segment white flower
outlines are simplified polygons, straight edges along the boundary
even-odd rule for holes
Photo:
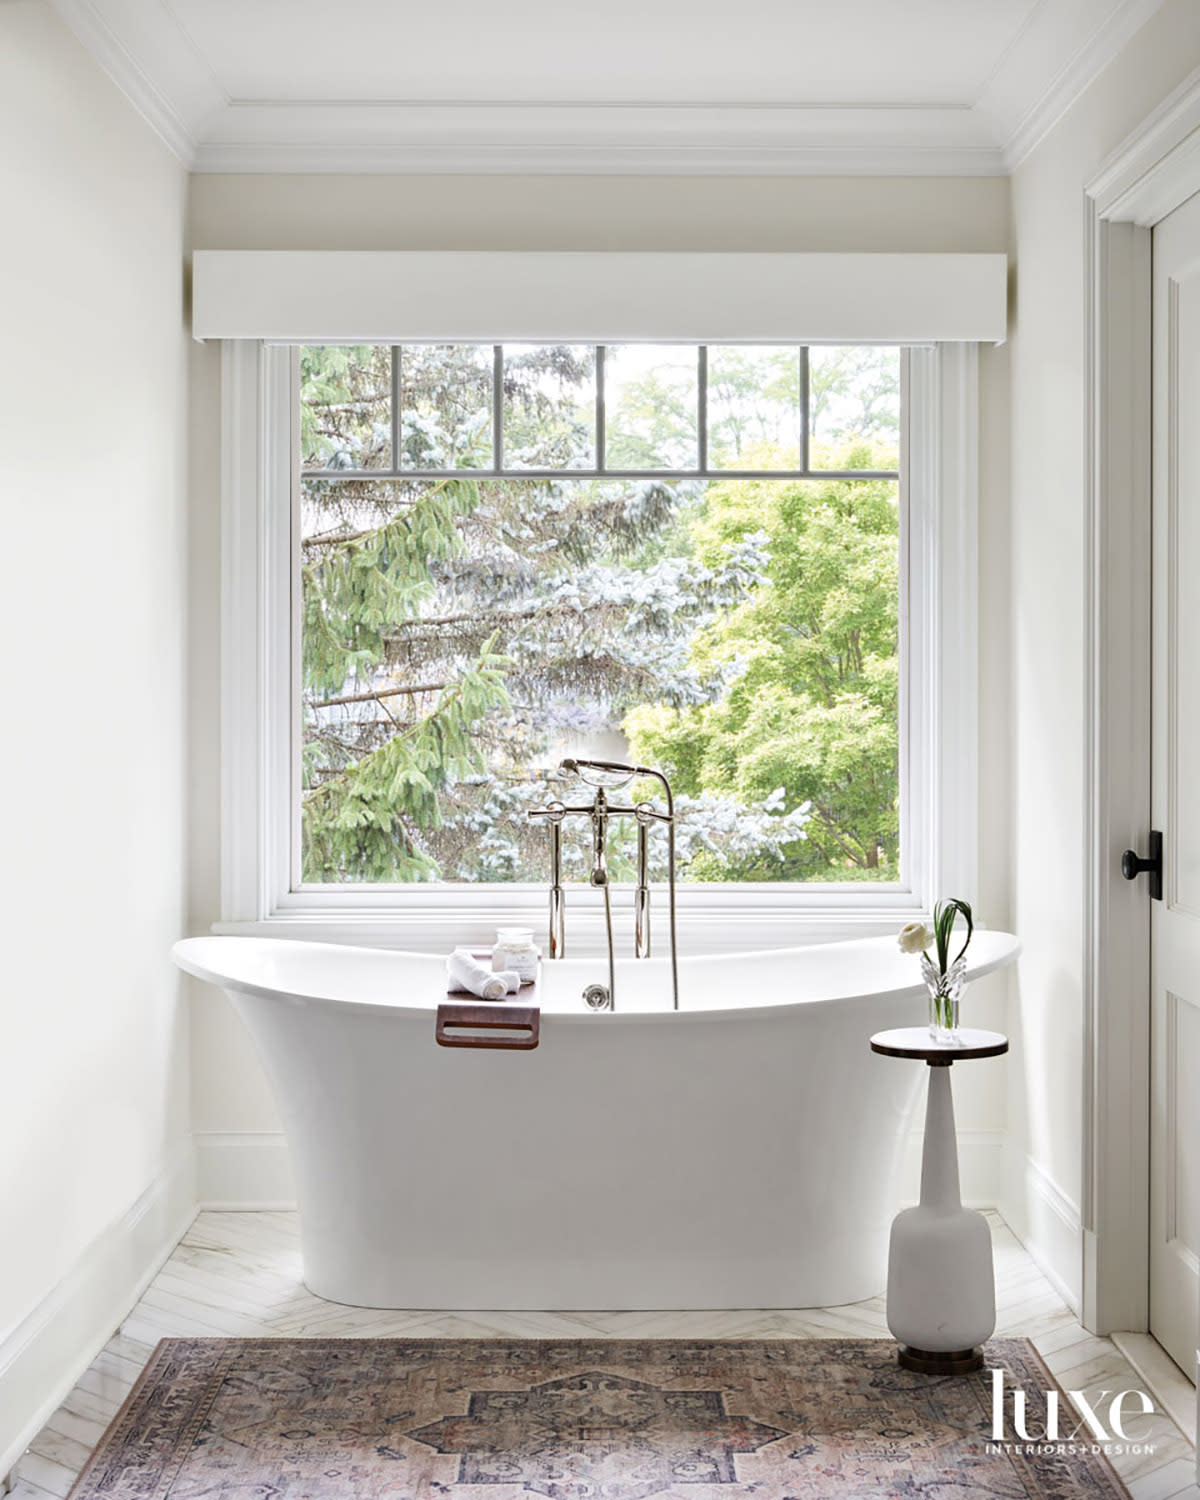
[[[910,922],[901,929],[898,940],[901,951],[907,954],[917,954],[927,949],[934,940],[934,936],[930,928],[921,922]]]

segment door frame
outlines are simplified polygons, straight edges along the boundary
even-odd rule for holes
[[[1081,1216],[1083,1228],[1082,1321],[1091,1332],[1146,1331],[1149,1317],[1150,915],[1143,882],[1125,882],[1118,873],[1121,850],[1144,847],[1150,824],[1151,388],[1151,235],[1153,226],[1200,190],[1200,73],[1198,68],[1112,154],[1085,188],[1086,344],[1086,551],[1085,689],[1086,693],[1083,1158]]]

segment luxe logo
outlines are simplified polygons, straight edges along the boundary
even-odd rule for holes
[[[1136,1436],[1127,1431],[1125,1425],[1129,1416],[1148,1416],[1154,1412],[1153,1402],[1147,1393],[1136,1389],[1117,1392],[1102,1391],[1098,1397],[1088,1399],[1081,1390],[1067,1392],[1080,1415],[1069,1432],[1060,1432],[1060,1421],[1064,1415],[1060,1408],[1060,1393],[1056,1390],[1045,1391],[1045,1424],[1043,1432],[1031,1433],[1027,1393],[1019,1387],[1012,1387],[1012,1430],[1018,1440],[1026,1442],[1070,1442],[1080,1438],[1102,1444],[1142,1442],[1145,1435]],[[1005,1440],[1005,1379],[1003,1370],[992,1369],[992,1438],[996,1443]],[[1066,1417],[1069,1422],[1075,1418],[1075,1412],[1067,1412]],[[1136,1403],[1136,1411],[1127,1410],[1129,1403]]]

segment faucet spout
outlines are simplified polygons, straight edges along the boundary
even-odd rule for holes
[[[594,800],[592,814],[593,842],[593,858],[590,882],[593,887],[606,887],[608,883],[607,862],[607,851],[608,805],[606,793],[603,788],[598,788]]]

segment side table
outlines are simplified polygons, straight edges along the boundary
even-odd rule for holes
[[[935,1040],[925,1026],[882,1031],[871,1038],[871,1050],[886,1056],[924,1061],[930,1069],[925,1120],[920,1203],[897,1214],[891,1228],[887,1292],[887,1326],[901,1344],[898,1361],[905,1368],[938,1375],[968,1373],[983,1367],[980,1346],[995,1328],[995,1291],[990,1229],[983,1214],[963,1208],[960,1196],[957,1148],[949,1068],[955,1062],[1001,1055],[1009,1050],[1007,1038],[1000,1033],[963,1028],[951,1044]]]

